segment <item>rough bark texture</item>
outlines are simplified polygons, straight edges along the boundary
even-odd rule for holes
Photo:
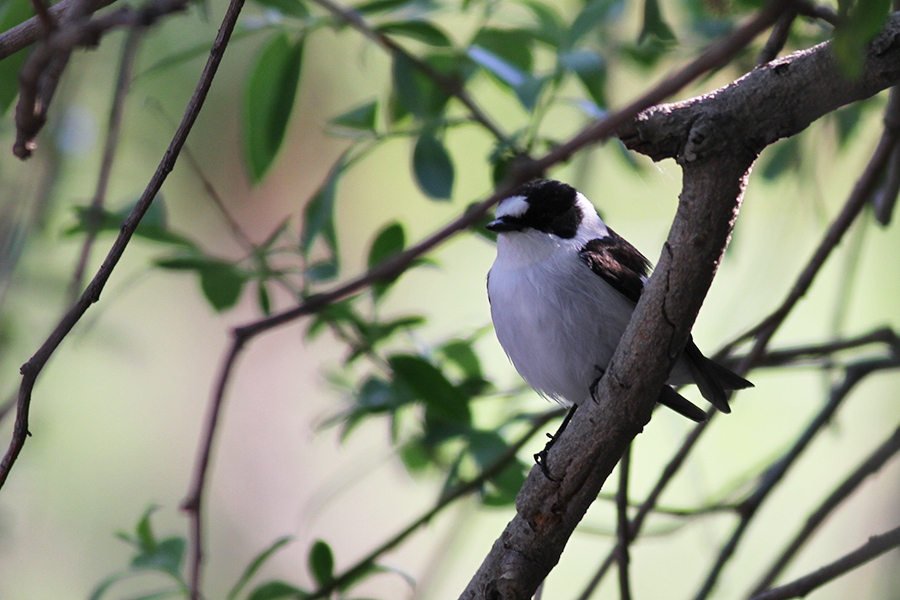
[[[558,561],[566,542],[628,444],[649,420],[655,400],[672,362],[680,352],[711,283],[738,212],[748,172],[759,152],[771,142],[797,133],[822,116],[846,104],[868,97],[900,81],[900,16],[894,14],[868,51],[863,75],[853,82],[842,77],[827,43],[780,59],[759,68],[720,90],[683,102],[653,107],[619,133],[628,146],[655,159],[675,158],[683,168],[683,185],[678,210],[659,261],[617,351],[597,389],[598,402],[583,404],[546,461],[556,482],[547,480],[538,468],[532,470],[517,499],[517,512],[463,593],[461,599],[528,599]]]

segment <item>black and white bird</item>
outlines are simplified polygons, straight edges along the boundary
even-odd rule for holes
[[[570,186],[552,179],[530,182],[499,203],[494,218],[486,227],[497,234],[497,255],[487,279],[491,313],[497,338],[520,375],[541,395],[575,407],[591,397],[625,330],[649,276],[650,262],[634,247],[606,226],[586,197]],[[722,412],[730,412],[726,391],[749,387],[753,384],[704,356],[690,337],[660,394],[659,402],[696,421],[705,420],[705,413],[669,387],[696,382],[703,397]]]

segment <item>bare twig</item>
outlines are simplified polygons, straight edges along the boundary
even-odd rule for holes
[[[168,148],[155,172],[128,218],[123,222],[120,232],[102,265],[79,299],[60,321],[49,336],[30,360],[21,367],[23,377],[18,396],[16,421],[9,447],[0,464],[0,487],[1,489],[28,436],[28,419],[33,387],[41,371],[58,346],[92,304],[98,300],[101,292],[124,252],[141,219],[149,208],[166,178],[173,168],[182,147],[203,105],[230,35],[242,5],[242,0],[233,0],[210,54],[210,58],[200,77],[197,88],[189,102],[182,120]]]
[[[900,547],[900,526],[883,534],[870,537],[866,543],[854,551],[831,563],[803,577],[783,586],[765,591],[760,594],[753,596],[751,600],[784,600],[804,597],[814,590],[891,550]]]
[[[784,47],[790,33],[791,28],[798,14],[796,7],[791,7],[783,13],[773,27],[769,37],[758,57],[756,62],[757,66],[765,64],[776,58]]]
[[[619,579],[620,600],[631,600],[631,588],[629,578],[629,570],[630,522],[628,512],[628,497],[631,445],[629,445],[619,462],[619,483],[616,495],[617,513],[617,556]]]
[[[756,368],[767,367],[777,367],[786,365],[825,359],[832,360],[835,354],[843,351],[873,344],[886,344],[894,353],[900,353],[900,337],[890,328],[880,328],[869,333],[846,339],[839,339],[824,343],[768,351],[756,362]],[[741,362],[744,358],[739,356],[732,359],[733,362]]]
[[[631,522],[629,534],[629,540],[634,541],[641,530],[646,518],[655,508],[663,492],[682,466],[703,432],[718,412],[711,408],[707,413],[707,419],[696,425],[686,437],[679,449],[669,461],[658,479],[656,484],[640,507]],[[619,543],[610,551],[582,592],[577,600],[588,600],[613,563],[619,551]]]
[[[85,19],[77,4],[66,13],[66,22],[59,25],[30,55],[19,73],[20,92],[16,112],[16,140],[13,147],[14,154],[21,159],[29,158],[35,146],[34,139],[45,123],[48,108],[71,51],[78,46],[96,44],[101,36],[111,29],[126,26],[146,27],[162,16],[184,9],[190,0],[151,0],[140,9],[126,7],[93,19]],[[88,2],[88,8],[95,10],[95,6]]]
[[[900,451],[900,428],[898,428],[857,467],[850,474],[820,505],[806,520],[804,525],[777,559],[773,561],[769,569],[751,593],[751,597],[757,596],[765,591],[788,565],[795,555],[826,518],[864,482],[867,477],[879,471],[883,465]]]
[[[40,17],[36,16],[0,34],[0,61],[34,43],[46,33]],[[78,0],[62,0],[48,8],[48,15],[50,19],[56,21],[62,18],[65,14]],[[98,10],[114,2],[116,0],[99,0],[94,8]]]
[[[832,388],[829,399],[799,436],[791,448],[764,473],[757,487],[738,507],[739,520],[727,542],[721,548],[715,562],[696,596],[694,600],[704,600],[711,592],[725,566],[732,556],[750,523],[763,503],[815,437],[831,419],[848,395],[860,381],[873,372],[900,367],[900,357],[893,357],[861,361],[847,367],[844,378]]]
[[[801,15],[826,22],[833,26],[838,25],[838,15],[831,6],[816,3],[809,0],[793,0],[794,9]]]
[[[86,235],[79,258],[74,271],[69,289],[69,304],[75,301],[81,291],[85,270],[90,257],[91,250],[98,235],[99,223],[104,206],[111,172],[118,146],[126,96],[130,85],[135,58],[144,32],[144,28],[131,28],[123,46],[118,75],[108,122],[106,140],[96,190],[86,216]]]

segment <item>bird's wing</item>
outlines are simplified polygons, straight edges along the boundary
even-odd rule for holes
[[[579,252],[580,257],[591,269],[594,273],[602,278],[624,296],[637,304],[643,290],[644,280],[649,274],[651,266],[650,261],[639,252],[636,248],[610,229],[607,236],[590,240]]]

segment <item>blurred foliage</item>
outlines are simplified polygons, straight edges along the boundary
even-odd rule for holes
[[[487,157],[495,183],[501,180],[513,159],[560,144],[562,134],[545,124],[549,112],[559,106],[578,106],[586,122],[605,113],[612,95],[608,81],[623,71],[638,71],[654,79],[671,68],[674,59],[697,53],[709,41],[725,34],[763,2],[716,3],[697,0],[588,0],[567,11],[551,0],[370,0],[346,7],[366,23],[372,36],[390,41],[391,73],[389,80],[365,90],[367,101],[331,116],[325,130],[346,141],[346,149],[322,178],[316,192],[303,203],[299,225],[288,218],[239,260],[226,259],[207,251],[186,232],[172,231],[166,218],[164,199],[159,196],[135,233],[138,239],[163,249],[153,263],[157,268],[192,273],[212,310],[227,311],[251,288],[261,318],[273,313],[273,287],[286,289],[297,302],[310,297],[350,274],[343,268],[336,208],[341,199],[341,180],[363,158],[386,141],[405,139],[409,143],[410,171],[426,201],[450,201],[458,192],[456,160],[447,143],[459,127],[488,129],[453,94],[492,85],[521,107],[512,134],[494,139],[494,151]],[[410,336],[428,323],[429,314],[385,315],[380,309],[399,278],[381,278],[364,292],[326,307],[308,320],[306,340],[328,332],[347,346],[339,378],[346,405],[326,423],[339,429],[343,440],[365,421],[385,420],[403,465],[410,473],[442,473],[444,494],[488,471],[495,473],[479,482],[481,502],[491,506],[511,506],[530,466],[510,453],[511,441],[529,415],[513,414],[485,425],[473,417],[473,405],[498,391],[484,372],[475,345],[482,332],[425,343],[410,344]],[[348,20],[309,0],[254,0],[267,19],[236,34],[263,38],[243,80],[242,155],[252,184],[263,182],[280,154],[294,110],[296,95],[304,93],[304,64],[323,31],[351,36]],[[185,596],[189,587],[183,578],[186,540],[180,537],[159,539],[152,529],[150,508],[140,518],[133,533],[118,536],[135,549],[129,568],[100,582],[90,598],[102,599],[119,580],[150,572],[165,581],[166,589],[139,598]],[[836,53],[849,74],[858,70],[862,47],[877,31],[889,9],[890,1],[839,1],[840,24],[834,31]],[[290,540],[281,538],[252,561],[227,598],[255,600],[308,597],[312,592],[278,580],[249,586],[261,565]],[[373,270],[407,248],[406,226],[401,221],[378,224],[367,253],[367,266]],[[66,235],[115,234],[132,206],[114,210],[78,208]],[[775,179],[803,162],[805,150],[800,137],[781,142],[762,159],[763,177]],[[315,586],[335,584],[335,559],[328,543],[318,539],[308,551],[308,568]],[[25,56],[22,52],[0,63],[0,112],[8,112],[13,102],[17,70]],[[796,22],[788,49],[825,40],[832,32],[818,22]],[[836,138],[842,143],[854,132],[865,106],[861,103],[834,114]],[[0,7],[0,28],[5,30],[29,16],[28,0],[10,0]],[[146,72],[163,71],[205,52],[209,44],[199,39],[195,46],[162,59]],[[336,589],[345,598],[353,585],[381,568],[374,564]],[[640,28],[628,27],[623,18],[629,9],[640,13]],[[435,266],[433,260],[419,259],[412,269]],[[744,66],[740,59],[732,68],[736,77]]]

